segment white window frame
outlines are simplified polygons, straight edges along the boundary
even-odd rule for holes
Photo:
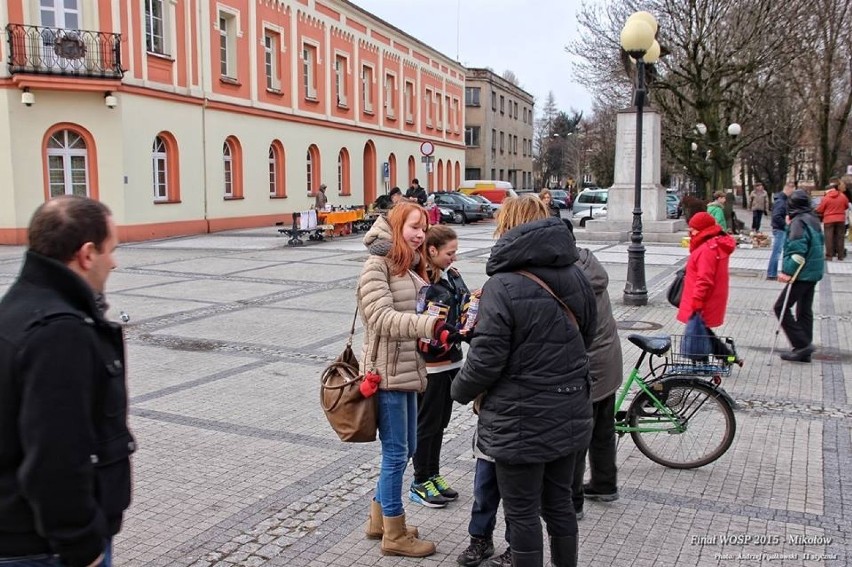
[[[270,144],[268,154],[268,166],[269,188],[269,194],[271,198],[277,196],[278,178],[280,174],[278,170],[278,165],[277,152],[274,144]]]
[[[226,140],[223,144],[223,161],[224,183],[224,193],[225,197],[233,197],[234,179],[232,147]]]
[[[160,136],[156,136],[152,148],[152,166],[154,201],[167,201],[169,196],[168,161],[168,147],[166,141]],[[164,182],[159,184],[159,178],[160,166],[162,170]],[[158,146],[162,146],[162,151],[158,150]]]
[[[306,173],[307,189],[307,194],[310,195],[312,194],[313,181],[314,169],[313,157],[312,152],[308,148],[306,157],[307,169]]]
[[[375,69],[372,64],[362,63],[361,69],[362,99],[363,106],[362,106],[364,113],[372,114],[374,111],[372,96],[372,86],[375,80]],[[367,75],[369,72],[369,78]]]
[[[220,44],[219,49],[220,74],[222,78],[234,79],[238,76],[237,64],[237,57],[236,52],[237,50],[236,39],[241,36],[239,20],[239,12],[219,5],[217,12],[217,29],[219,33]]]
[[[426,87],[425,90],[424,100],[426,109],[426,126],[432,129],[433,123],[433,117],[432,117],[434,109],[434,96],[433,91],[430,87]]]
[[[271,91],[280,92],[281,88],[280,52],[283,41],[283,36],[280,31],[264,26],[263,30],[262,45],[264,56],[264,68],[266,80],[266,88]]]
[[[349,57],[347,53],[335,51],[334,71],[335,77],[335,89],[337,100],[337,106],[343,108],[348,108],[347,85],[347,79],[349,72]]]
[[[310,41],[302,40],[302,63],[303,85],[305,88],[305,97],[309,100],[315,101],[318,99],[317,86],[317,70],[319,63],[319,45]]]
[[[145,38],[147,52],[162,55],[168,55],[169,51],[169,42],[168,42],[170,26],[170,21],[169,17],[171,8],[169,0],[145,0],[143,8],[144,12]],[[154,15],[154,5],[160,6],[160,14],[159,18]],[[159,20],[159,34],[156,26]],[[156,44],[159,39],[159,45]]]
[[[343,181],[343,176],[344,170],[343,165],[343,151],[341,150],[338,154],[337,166],[338,188],[338,194],[342,195],[344,190]]]
[[[385,98],[384,103],[386,111],[386,116],[391,119],[395,119],[396,117],[395,105],[394,104],[397,79],[396,74],[391,72],[385,72],[385,82],[384,86],[385,92]]]
[[[83,170],[85,177],[86,196],[90,196],[90,188],[88,172],[88,149],[85,138],[77,132],[65,129],[53,133],[51,137],[58,140],[57,135],[62,135],[62,148],[52,148],[48,147],[46,152],[48,172],[50,172],[49,157],[59,157],[62,159],[63,172],[63,194],[74,194],[72,159],[74,157],[83,157]],[[71,148],[69,144],[68,133],[74,134],[79,137],[83,144],[84,148]],[[52,185],[50,182],[48,189],[51,196],[53,196]]]
[[[404,95],[405,101],[405,119],[407,123],[412,124],[414,123],[414,118],[415,82],[407,79],[404,81],[405,87]]]
[[[479,147],[481,142],[481,126],[467,126],[465,129],[465,145],[468,147]],[[477,143],[472,143],[475,141]],[[473,133],[476,132],[476,135]]]

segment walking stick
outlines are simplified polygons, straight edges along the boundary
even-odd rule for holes
[[[798,267],[792,277],[786,285],[786,290],[785,297],[780,315],[778,317],[778,323],[775,331],[773,344],[769,356],[767,366],[771,366],[772,356],[776,347],[782,322],[786,312],[792,285],[796,280],[806,261],[804,257],[794,253],[791,257],[794,263],[798,264]]]

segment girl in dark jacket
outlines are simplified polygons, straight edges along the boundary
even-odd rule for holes
[[[596,331],[596,307],[594,291],[576,263],[578,255],[573,235],[561,220],[550,217],[542,201],[532,194],[504,200],[495,233],[499,236],[485,269],[490,278],[483,288],[479,309],[479,319],[466,362],[450,388],[454,400],[466,404],[484,392],[478,423],[478,448],[495,460],[499,487],[510,532],[513,566],[542,566],[543,544],[539,515],[544,517],[551,540],[551,555],[554,566],[576,566],[578,542],[571,488],[576,453],[588,446],[592,424],[589,367],[586,351]],[[570,309],[574,317],[568,315],[545,288],[517,271],[524,270],[538,276]]]
[[[462,366],[463,352],[460,344],[434,346],[423,339],[419,344],[426,366],[428,378],[425,392],[418,396],[417,446],[413,457],[414,479],[409,494],[411,501],[433,508],[445,507],[447,502],[458,499],[458,493],[451,488],[440,473],[440,458],[444,431],[449,423],[452,410],[452,400],[450,396],[450,384]],[[462,306],[469,292],[459,272],[450,266],[454,262],[458,247],[458,237],[454,230],[445,225],[434,225],[427,230],[426,247],[429,275],[431,282],[426,297],[427,305],[440,306],[446,310],[442,315],[450,325],[459,326]]]

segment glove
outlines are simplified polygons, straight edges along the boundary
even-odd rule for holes
[[[462,335],[456,327],[447,323],[445,320],[439,320],[434,327],[433,337],[445,345],[449,345],[457,343],[462,340]]]
[[[369,370],[365,375],[359,387],[361,394],[366,398],[373,396],[377,391],[381,378],[379,374]]]

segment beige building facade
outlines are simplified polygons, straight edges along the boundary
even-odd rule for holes
[[[533,165],[534,99],[532,95],[488,69],[470,68],[466,72],[465,81],[465,179],[490,179],[508,181],[517,189],[533,189]]]
[[[429,189],[456,187],[464,171],[464,67],[347,0],[9,0],[0,3],[0,28],[6,33],[0,52],[0,244],[23,244],[30,216],[39,204],[58,194],[83,194],[103,201],[112,210],[122,240],[136,240],[256,226],[269,226],[311,206],[320,184],[325,182],[330,204],[354,207],[369,203],[392,186],[406,187],[415,176]],[[429,173],[420,160],[423,140],[434,145],[434,165]]]

